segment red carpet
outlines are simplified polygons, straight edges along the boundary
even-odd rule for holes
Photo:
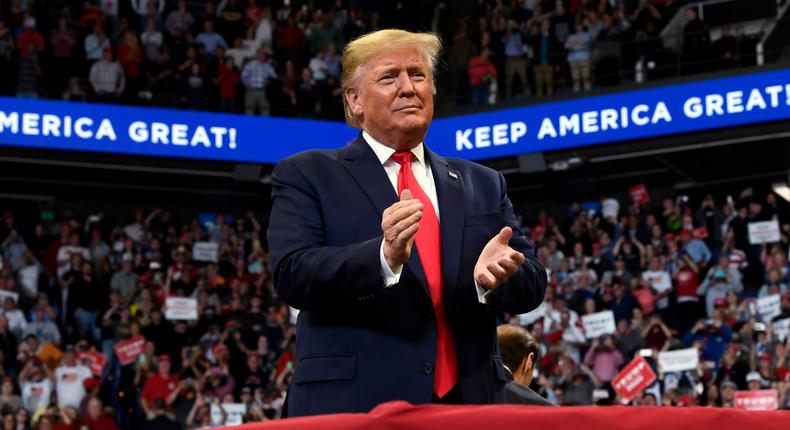
[[[408,429],[475,430],[520,429],[525,428],[547,430],[556,429],[561,426],[575,430],[708,430],[785,430],[790,428],[790,411],[753,412],[733,409],[710,408],[654,407],[535,407],[512,405],[461,406],[429,405],[413,406],[405,402],[391,402],[382,405],[367,414],[340,414],[282,420],[249,424],[232,428],[248,430],[263,429],[303,430],[334,429],[384,429],[389,430]]]

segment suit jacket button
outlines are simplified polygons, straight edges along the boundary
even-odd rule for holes
[[[430,363],[426,363],[424,367],[424,370],[425,374],[429,375],[433,373],[433,365]]]

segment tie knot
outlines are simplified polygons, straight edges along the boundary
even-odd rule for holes
[[[396,162],[401,166],[406,163],[410,163],[414,161],[415,155],[410,151],[396,151],[391,155],[391,159]]]

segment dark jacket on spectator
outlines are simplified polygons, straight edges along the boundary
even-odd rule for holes
[[[553,406],[552,404],[542,397],[529,387],[515,382],[511,373],[506,368],[506,372],[509,379],[505,387],[505,403],[512,404],[520,404],[546,406]]]

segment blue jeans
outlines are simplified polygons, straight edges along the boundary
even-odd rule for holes
[[[478,85],[471,87],[472,99],[472,104],[475,106],[480,106],[487,105],[488,103],[489,90],[487,85]]]
[[[231,99],[221,98],[220,101],[220,110],[223,112],[234,112],[235,110],[235,99]]]
[[[94,324],[98,313],[90,311],[81,310],[76,312],[74,316],[77,334],[79,339],[89,339],[95,341],[101,340],[101,334],[99,328]]]

